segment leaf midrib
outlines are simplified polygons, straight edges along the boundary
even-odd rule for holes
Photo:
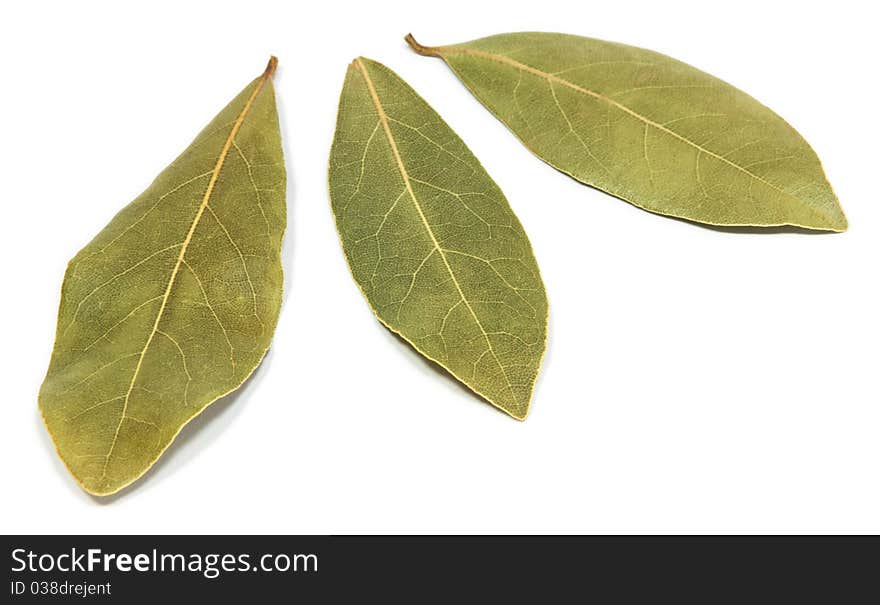
[[[194,233],[206,209],[223,166],[236,137],[257,96],[274,72],[276,62],[274,57],[258,80],[254,89],[234,122],[217,159],[201,202],[181,246],[180,252],[168,280],[157,315],[149,335],[139,355],[137,363],[127,390],[117,426],[109,449],[105,457],[101,478],[105,478],[108,465],[117,442],[122,425],[127,417],[126,414],[131,394],[143,363],[146,354],[155,336],[159,331],[159,325],[181,266],[184,262],[185,255]]]
[[[411,179],[402,158],[389,124],[388,118],[374,85],[361,58],[357,58],[354,62],[363,76],[369,93],[392,152],[398,169],[404,181],[405,186],[422,223],[431,240],[432,244],[442,260],[461,299],[476,323],[486,342],[489,351],[504,376],[506,384],[514,405],[520,404],[506,370],[498,357],[487,332],[463,291],[442,247],[424,213],[412,187]]]
[[[742,166],[702,146],[688,138],[643,115],[623,104],[603,94],[581,86],[555,74],[547,72],[503,55],[473,49],[449,47],[445,46],[429,49],[445,59],[445,54],[458,54],[476,57],[500,63],[545,80],[558,83],[582,94],[589,96],[606,103],[640,121],[646,125],[654,128],[735,169],[783,195],[795,200],[806,207],[810,211],[827,221],[836,224],[838,219],[829,215],[820,208],[805,204],[803,200]]]

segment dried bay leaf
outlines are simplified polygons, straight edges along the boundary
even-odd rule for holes
[[[272,81],[276,63],[274,56],[263,74],[246,87],[136,199],[120,211],[98,235],[70,261],[63,281],[55,345],[49,368],[39,394],[39,407],[60,456],[80,486],[93,495],[111,495],[140,477],[157,460],[186,423],[219,398],[237,389],[259,364],[269,346],[279,313],[282,289],[281,242],[286,223],[285,192],[286,179]]]
[[[474,95],[538,157],[574,178],[652,212],[719,226],[793,226],[819,230],[844,231],[848,224],[813,150],[789,124],[755,99],[724,82],[677,60],[640,48],[571,35],[547,33],[515,33],[497,35],[451,46],[424,47],[407,35],[407,41],[418,54],[441,57]]]
[[[360,57],[349,66],[341,95],[337,123],[329,164],[331,202],[343,250],[355,280],[380,321],[489,402],[517,419],[525,419],[545,348],[547,327],[547,299],[530,243],[502,193],[464,143],[420,96],[385,65]]]

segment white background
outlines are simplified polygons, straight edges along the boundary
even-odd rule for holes
[[[877,60],[880,55],[870,3],[702,2],[497,2],[459,1],[240,2],[59,3],[6,3],[0,16],[2,263],[2,405],[0,419],[2,532],[266,532],[880,532],[880,388],[878,384],[880,231]],[[143,188],[244,85],[262,71],[270,52],[281,58],[276,83],[289,178],[289,228],[284,250],[287,295],[268,359],[239,393],[218,403],[191,424],[148,475],[116,497],[100,500],[86,495],[66,473],[38,416],[36,396],[50,357],[61,280],[67,260]],[[465,90],[440,60],[417,57],[401,39],[410,30],[425,44],[443,44],[517,30],[564,31],[652,48],[693,64],[746,90],[788,119],[816,149],[851,223],[847,234],[730,234],[652,215],[563,176],[535,158]],[[549,348],[527,422],[514,422],[429,365],[376,322],[346,269],[329,208],[325,173],[340,88],[348,61],[361,54],[388,64],[421,93],[463,138],[505,192],[533,242],[551,304]]]

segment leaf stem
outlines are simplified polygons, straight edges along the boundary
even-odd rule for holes
[[[272,77],[277,67],[278,61],[277,56],[271,55],[268,63],[263,74],[262,73],[262,78],[267,79]]]
[[[411,33],[405,36],[405,40],[414,51],[419,54],[425,56],[431,56],[440,57],[442,54],[442,47],[432,47],[424,46],[417,42]]]

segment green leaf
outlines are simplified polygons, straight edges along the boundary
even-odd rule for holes
[[[110,495],[136,480],[160,457],[186,423],[219,398],[237,389],[259,364],[269,346],[281,305],[282,275],[280,248],[286,222],[284,165],[272,81],[276,61],[274,56],[263,74],[246,87],[138,197],[118,213],[96,237],[69,262],[62,288],[56,340],[48,372],[39,394],[39,407],[59,454],[74,478],[92,495]]]
[[[545,348],[547,324],[547,300],[538,267],[526,235],[501,192],[463,142],[424,100],[386,66],[360,57],[350,64],[342,91],[329,171],[331,200],[339,235],[351,272],[379,320],[486,400],[517,419],[525,419]]]
[[[726,83],[677,60],[644,49],[582,37],[549,33],[516,33],[498,35],[451,46],[424,47],[407,35],[407,41],[417,53],[441,57],[474,95],[536,155],[565,174],[652,212],[719,226],[791,226],[843,232],[848,223],[812,149],[790,125],[758,101]]]

